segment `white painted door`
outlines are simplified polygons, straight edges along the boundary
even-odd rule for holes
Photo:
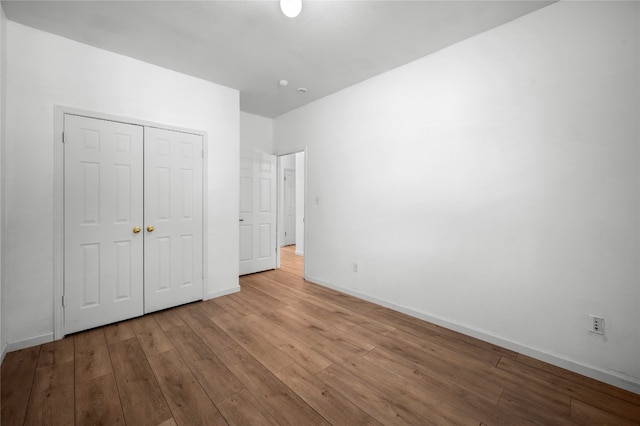
[[[135,231],[143,226],[143,127],[110,121],[92,119],[73,115],[65,115],[64,130],[64,144],[65,228],[64,279],[65,333],[71,333],[141,315],[143,311],[143,233]]]
[[[240,229],[240,275],[272,269],[276,268],[276,182],[276,156],[258,153],[242,153],[240,161],[240,207],[239,211]]]
[[[295,171],[291,170],[284,170],[284,224],[285,232],[284,245],[292,245],[296,243],[296,199],[295,194],[296,190],[295,179]]]
[[[203,298],[203,252],[202,181],[203,143],[202,136],[156,128],[145,127],[145,199],[144,203],[145,213],[145,291],[145,313],[151,312],[201,299]]]

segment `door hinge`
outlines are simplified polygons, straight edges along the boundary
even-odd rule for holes
[[[65,297],[63,294],[62,299],[62,306],[65,307]]]
[[[205,278],[204,273],[204,271],[202,271],[201,274],[202,279],[204,279]]]
[[[65,132],[62,132],[62,143],[65,143]]]

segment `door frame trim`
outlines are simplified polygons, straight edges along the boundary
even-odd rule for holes
[[[305,155],[304,160],[304,186],[303,190],[304,194],[303,207],[303,231],[304,245],[303,268],[303,275],[304,279],[307,279],[306,273],[307,267],[308,241],[307,222],[308,204],[307,206],[308,196],[308,146],[306,146],[274,154],[277,158],[277,166],[278,174],[280,174],[280,165],[281,157],[293,154],[302,153]],[[281,266],[281,250],[280,231],[278,228],[277,237],[277,257],[276,261],[278,270]],[[283,213],[283,209],[279,208],[277,214],[277,222],[279,225]],[[284,185],[280,186],[280,176],[278,176],[278,191],[284,190]],[[278,194],[278,199],[280,198],[280,194]],[[278,207],[280,207],[279,202]]]
[[[208,132],[143,120],[58,105],[54,105],[54,165],[53,192],[54,196],[53,205],[53,234],[54,242],[53,287],[54,340],[64,339],[64,309],[63,305],[64,285],[64,149],[63,141],[64,119],[65,114],[82,116],[90,118],[156,128],[198,135],[203,137],[203,153],[202,157],[203,175],[202,199],[203,219],[203,300],[206,298],[209,272],[207,263],[208,253]]]

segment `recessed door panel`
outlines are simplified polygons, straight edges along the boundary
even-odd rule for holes
[[[253,193],[253,181],[252,177],[244,176],[240,178],[240,213],[252,213]]]
[[[116,287],[117,291],[116,296],[116,301],[122,301],[130,299],[132,288],[131,273],[132,269],[131,260],[132,255],[131,250],[131,245],[129,241],[121,241],[115,243],[116,247],[116,267],[115,272],[117,275]]]
[[[93,162],[82,162],[82,182],[83,188],[81,201],[83,205],[84,219],[84,224],[96,224],[100,223],[100,201],[101,196],[100,177],[100,164]],[[75,193],[72,195],[81,195]]]
[[[181,248],[182,254],[181,258],[182,262],[180,270],[182,275],[181,274],[180,284],[182,287],[194,285],[194,261],[195,263],[194,254],[194,241],[195,239],[193,235],[181,235],[181,242],[182,246]]]
[[[194,186],[194,173],[192,169],[183,169],[180,173],[180,178],[182,198],[181,207],[181,215],[182,219],[191,219],[193,214]]]
[[[240,241],[240,262],[247,262],[252,260],[253,236],[252,230],[253,226],[249,224],[241,224],[240,227],[239,237]]]
[[[271,238],[271,223],[263,223],[258,226],[258,242],[259,240],[258,249],[258,259],[262,260],[271,257],[271,252],[273,251],[271,247],[275,245]]]
[[[82,288],[82,301],[81,308],[85,308],[100,305],[100,289],[101,285],[100,266],[100,244],[82,244],[82,280],[81,284]]]
[[[131,167],[128,165],[116,165],[116,173],[117,177],[116,184],[117,213],[116,220],[117,223],[130,223],[132,195],[131,192]]]

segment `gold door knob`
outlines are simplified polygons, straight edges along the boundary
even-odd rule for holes
[[[147,231],[149,232],[153,232],[155,228],[153,227],[155,226],[150,225],[147,227]]]
[[[133,233],[137,234],[138,233],[141,231],[141,228],[137,226],[133,228]]]

